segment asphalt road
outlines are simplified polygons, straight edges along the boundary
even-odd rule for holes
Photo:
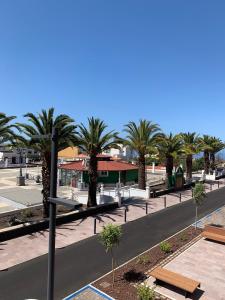
[[[117,259],[119,264],[125,262],[140,253],[179,231],[194,222],[195,208],[192,200],[190,200],[128,223],[123,226],[123,237],[120,245],[117,251]],[[56,257],[55,300],[62,298],[101,276],[110,270],[110,257],[105,252],[102,246],[99,242],[97,235],[86,239],[62,249],[56,251]],[[43,256],[13,267],[8,270],[0,272],[0,299],[5,300],[46,299],[47,254]],[[225,187],[207,194],[207,198],[199,210],[199,216],[202,217],[225,204]]]

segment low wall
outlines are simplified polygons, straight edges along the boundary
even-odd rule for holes
[[[32,224],[26,223],[22,225],[19,225],[6,228],[0,230],[0,242],[2,242],[15,238],[23,236],[28,234],[32,234],[39,231],[45,230],[49,228],[49,220],[43,220]],[[56,222],[57,225],[61,225],[66,223],[84,218],[108,211],[118,208],[118,203],[113,203],[100,205],[95,207],[86,209],[82,211],[77,211],[58,216],[57,215]]]
[[[193,183],[185,184],[184,185],[182,188],[173,188],[165,189],[161,191],[151,192],[151,198],[155,197],[154,196],[158,197],[159,196],[165,195],[173,192],[180,191],[187,189],[189,189],[191,187],[195,186],[195,182],[191,182]]]
[[[110,194],[106,194],[108,193],[101,194],[97,194],[96,198],[97,204],[97,205],[110,203],[114,202],[115,194],[115,192]],[[88,199],[88,195],[80,195],[76,197],[76,200],[80,203],[84,205],[87,205]]]

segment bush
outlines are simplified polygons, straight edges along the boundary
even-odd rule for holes
[[[204,168],[204,157],[199,158],[193,159],[192,170],[195,171],[203,170]]]
[[[161,242],[160,245],[161,252],[162,251],[165,253],[170,253],[172,250],[172,245],[168,242]]]
[[[34,215],[33,211],[31,210],[33,209],[28,208],[24,210],[23,210],[20,215],[21,220],[23,221],[27,221],[27,219],[32,218]]]
[[[147,255],[143,255],[139,257],[138,256],[137,263],[137,264],[141,264],[145,265],[149,263],[150,261],[149,257]]]
[[[142,300],[154,300],[156,298],[154,289],[149,287],[149,286],[141,284],[137,286],[137,294],[139,299]]]
[[[188,237],[186,233],[184,231],[182,234],[181,232],[180,239],[182,241],[187,241],[188,239]]]

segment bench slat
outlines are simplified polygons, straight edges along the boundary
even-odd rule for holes
[[[225,236],[217,234],[210,232],[204,231],[202,234],[203,237],[213,240],[221,242],[224,242],[225,244]]]
[[[177,287],[188,292],[192,293],[200,286],[200,282],[198,282],[194,280],[179,274],[163,268],[159,267],[150,272],[150,275],[154,277],[159,280],[163,281],[167,283]]]
[[[224,236],[225,236],[225,228],[215,226],[211,225],[207,225],[204,227],[204,231],[213,233],[218,234]]]

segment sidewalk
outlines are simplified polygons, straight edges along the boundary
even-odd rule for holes
[[[68,223],[57,227],[56,234],[56,248],[61,249],[69,245],[82,240],[91,236],[94,234],[94,218],[97,217],[97,233],[101,231],[102,227],[108,223],[124,224],[124,208],[127,207],[127,222],[143,217],[146,213],[146,201],[142,199],[129,199],[122,207],[107,213],[99,214],[96,216],[86,218]],[[0,243],[0,270],[4,270],[21,263],[47,253],[48,251],[48,229],[34,234],[28,235]],[[164,208],[164,196],[156,198],[150,199],[148,201],[148,215]],[[172,193],[166,196],[167,207],[178,204],[180,201],[180,192]],[[191,190],[182,191],[182,195],[181,202],[191,199]],[[206,183],[206,192],[210,191],[210,186]],[[225,181],[221,181],[220,187],[225,187]],[[213,185],[213,190],[218,189],[217,185]]]

